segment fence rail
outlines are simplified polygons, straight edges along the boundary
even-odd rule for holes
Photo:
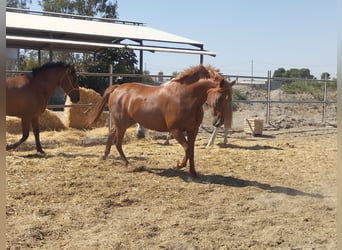
[[[286,78],[280,77],[272,78],[269,70],[267,77],[259,76],[226,75],[224,76],[230,79],[236,79],[236,86],[263,87],[266,91],[264,99],[259,100],[255,99],[249,100],[233,100],[234,103],[249,103],[247,104],[259,103],[266,104],[265,116],[266,124],[270,125],[271,104],[322,104],[321,114],[322,112],[322,118],[321,123],[326,124],[327,105],[336,104],[337,100],[329,100],[327,88],[327,84],[337,80],[319,79]],[[274,87],[273,85],[289,81],[299,81],[323,83],[322,100],[272,100],[271,93]],[[78,76],[93,77],[108,77],[110,85],[114,83],[116,79],[124,77],[141,77],[141,79],[146,79],[147,77],[153,79],[156,85],[160,84],[164,81],[171,79],[173,75],[159,75],[131,74],[107,73],[78,72]],[[48,105],[48,108],[52,109],[56,108],[73,107],[88,107],[96,105],[94,104],[73,104],[69,105],[63,104],[65,105]],[[9,70],[5,72],[9,76],[30,72],[28,71],[14,71]]]

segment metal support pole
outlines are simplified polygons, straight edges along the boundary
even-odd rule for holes
[[[325,74],[324,84],[323,97],[323,108],[322,123],[325,124],[326,122],[326,114],[327,98],[327,75]]]
[[[266,111],[266,125],[270,125],[270,99],[271,83],[271,71],[268,71],[267,89],[267,94]]]
[[[113,85],[113,66],[111,63],[109,66],[109,86]],[[109,114],[109,119],[108,124],[109,122],[108,126],[109,124],[109,134],[110,134],[112,127],[112,119],[110,111]]]
[[[143,74],[143,64],[144,66],[143,61],[143,50],[140,50],[139,55],[139,66],[140,74]],[[143,46],[143,42],[141,40],[140,45],[141,46]]]
[[[204,59],[203,54],[200,54],[200,64],[203,64]],[[204,45],[200,46],[200,49],[203,50],[203,46]]]
[[[41,51],[39,48],[38,53],[38,65],[42,65],[41,62]]]
[[[49,61],[52,62],[53,60],[53,51],[50,47],[49,54]]]

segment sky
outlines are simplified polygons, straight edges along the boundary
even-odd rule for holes
[[[243,75],[266,76],[269,70],[273,71],[281,67],[286,69],[295,68],[308,68],[315,77],[320,78],[322,72],[329,72],[332,77],[336,77],[337,67],[337,1],[333,0],[212,0],[174,0],[170,1],[154,0],[117,0],[119,19],[146,23],[147,26],[181,36],[204,43],[204,49],[217,53],[217,57],[204,56],[204,64],[211,64],[227,75]],[[154,53],[144,52],[144,70],[148,70],[152,74],[157,74],[160,70],[167,74],[174,72],[179,72],[189,67],[199,63],[199,55],[177,54],[158,52]]]

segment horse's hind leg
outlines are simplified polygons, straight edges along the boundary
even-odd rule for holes
[[[189,145],[183,133],[179,130],[172,130],[171,132],[174,137],[183,148],[185,153],[185,154],[181,163],[178,162],[176,167],[177,169],[184,168],[186,165],[187,161],[189,158]]]
[[[116,148],[119,153],[121,157],[124,162],[125,166],[129,166],[130,165],[123,151],[122,147],[122,143],[125,132],[125,129],[118,129],[116,130],[115,139],[115,144]]]
[[[12,144],[10,144],[6,145],[6,150],[10,150],[15,148],[19,146],[21,144],[27,139],[29,135],[30,125],[30,121],[26,119],[22,119],[21,121],[22,131],[22,138],[18,141]]]
[[[36,117],[32,119],[32,128],[35,139],[35,141],[37,152],[39,152],[43,154],[45,154],[45,153],[42,149],[39,136],[39,122],[38,117]]]
[[[115,138],[115,143],[117,150],[119,153],[121,157],[124,162],[124,164],[129,172],[138,172],[143,170],[145,168],[142,166],[135,167],[130,164],[125,155],[122,148],[122,144],[123,138],[127,128],[121,127],[119,128],[117,128]]]
[[[225,128],[224,131],[224,140],[223,144],[226,145],[228,141],[228,129]]]
[[[110,132],[110,134],[108,136],[107,142],[104,154],[101,158],[101,159],[105,160],[110,152],[112,144],[113,144],[115,136],[115,129],[113,128]]]

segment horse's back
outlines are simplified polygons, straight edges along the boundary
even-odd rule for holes
[[[29,77],[27,77],[27,75],[22,75],[18,76],[12,77],[7,77],[6,80],[6,88],[7,90],[12,89],[20,89],[26,86],[30,83],[30,81]]]
[[[134,101],[135,100],[140,100],[141,98],[145,99],[146,98],[153,99],[158,98],[162,92],[163,87],[161,86],[156,86],[135,82],[129,82],[131,83],[126,83],[119,85],[115,88],[113,90],[115,98],[111,98],[113,102],[114,101],[118,101],[118,99],[121,95],[126,101],[130,100]]]

